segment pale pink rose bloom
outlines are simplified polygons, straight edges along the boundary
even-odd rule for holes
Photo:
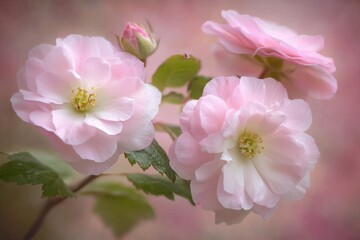
[[[78,171],[87,174],[98,174],[104,171],[114,164],[118,158],[120,153],[143,149],[151,143],[154,137],[154,129],[151,121],[157,114],[162,94],[154,87],[144,83],[145,71],[143,63],[133,56],[115,49],[113,45],[102,37],[86,37],[78,35],[70,35],[65,38],[56,40],[56,45],[38,45],[30,51],[25,65],[18,73],[19,92],[14,94],[11,100],[14,109],[19,117],[24,121],[35,125],[43,134],[49,138],[50,142],[64,157],[67,162]]]
[[[337,89],[337,82],[332,74],[336,69],[332,58],[322,56],[318,52],[324,45],[324,40],[322,36],[317,36],[299,35],[288,28],[271,22],[247,15],[241,15],[231,9],[226,11],[222,11],[222,15],[228,24],[220,24],[210,21],[205,22],[202,27],[203,32],[217,36],[221,44],[230,52],[236,54],[241,54],[264,57],[273,57],[284,60],[284,65],[281,70],[284,75],[279,79],[284,83],[290,83],[299,90],[315,98],[324,99],[333,97]],[[235,73],[241,75],[242,72]]]
[[[311,112],[306,102],[300,99],[290,100],[284,87],[274,79],[268,78],[262,80],[251,77],[219,77],[210,81],[204,89],[203,96],[198,100],[192,100],[185,105],[180,118],[182,133],[169,149],[170,164],[180,177],[191,181],[191,190],[194,201],[203,208],[215,212],[217,223],[224,222],[228,224],[239,222],[251,211],[265,218],[269,217],[280,199],[298,199],[302,197],[309,185],[309,173],[313,168],[319,156],[319,151],[313,139],[303,131],[308,129],[312,121]]]

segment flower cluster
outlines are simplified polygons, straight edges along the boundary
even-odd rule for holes
[[[201,64],[192,57],[178,55],[163,63],[154,75],[153,84],[163,91],[165,87],[181,87],[189,83],[187,90],[197,92],[186,97],[173,91],[164,97],[153,85],[145,83],[145,60],[156,50],[158,43],[152,31],[139,24],[128,23],[118,40],[120,50],[102,37],[86,37],[72,34],[62,39],[57,39],[55,45],[42,44],[31,50],[25,65],[18,73],[19,92],[15,93],[11,99],[14,110],[22,120],[34,125],[63,156],[70,165],[80,172],[90,175],[102,173],[114,164],[122,153],[145,149],[153,142],[154,136],[153,120],[158,112],[161,100],[171,98],[172,103],[184,103],[184,99],[195,98],[185,103],[180,118],[181,133],[171,146],[169,151],[170,167],[167,159],[159,165],[166,165],[170,170],[175,181],[175,171],[179,177],[190,181],[191,192],[194,202],[205,209],[214,211],[217,223],[223,222],[231,224],[241,221],[250,211],[267,219],[281,199],[301,199],[309,186],[310,173],[319,157],[319,151],[312,137],[304,132],[311,126],[312,116],[308,105],[303,99],[289,99],[288,91],[295,88],[301,92],[320,99],[333,97],[338,87],[332,73],[336,70],[332,58],[321,56],[317,51],[323,47],[323,38],[319,36],[298,35],[290,29],[259,19],[228,10],[221,12],[228,24],[220,24],[210,21],[203,24],[203,31],[217,36],[221,44],[231,53],[247,56],[264,68],[259,78],[247,76],[237,77],[233,76],[209,78],[197,75]],[[161,157],[166,153],[153,154],[156,149],[151,149],[150,153]],[[171,137],[175,138],[177,128],[173,129]]]

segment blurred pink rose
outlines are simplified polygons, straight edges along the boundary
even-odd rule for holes
[[[218,77],[209,82],[204,89],[203,96],[198,100],[192,100],[185,105],[180,120],[182,133],[169,149],[170,164],[180,177],[191,180],[191,190],[194,201],[205,209],[215,211],[217,223],[224,222],[228,224],[239,222],[251,211],[265,218],[270,217],[272,211],[280,199],[297,199],[303,196],[309,184],[309,173],[319,157],[318,149],[313,139],[303,132],[311,125],[311,113],[307,103],[300,99],[290,100],[284,87],[274,79],[268,78],[261,80],[250,77]]]
[[[155,36],[153,32],[149,29],[140,24],[128,22],[126,25],[121,37],[118,37],[118,41],[120,46],[123,51],[128,52],[137,57],[143,60],[150,56],[157,48],[157,41]]]
[[[231,9],[226,11],[222,11],[222,15],[228,24],[220,24],[210,21],[205,22],[202,27],[204,32],[215,35],[219,38],[220,43],[229,51],[236,54],[243,54],[255,56],[254,61],[256,59],[265,69],[261,76],[271,76],[283,82],[286,86],[295,87],[302,92],[316,98],[323,99],[333,97],[337,89],[337,83],[332,74],[335,70],[333,59],[320,55],[317,51],[323,48],[324,41],[322,36],[318,36],[298,35],[293,31],[287,28],[258,18],[245,15],[241,15]],[[293,86],[289,86],[288,79]],[[242,74],[240,71],[235,74]]]
[[[145,70],[142,62],[128,53],[121,52],[115,49],[111,43],[101,37],[86,37],[78,35],[70,35],[65,38],[56,40],[56,45],[39,45],[31,50],[25,65],[18,73],[19,92],[14,94],[11,100],[14,110],[21,119],[38,127],[41,132],[48,137],[56,149],[62,153],[68,163],[83,174],[99,174],[114,164],[122,152],[143,149],[150,144],[154,136],[154,129],[151,121],[157,113],[161,97],[160,93],[156,88],[144,83]]]

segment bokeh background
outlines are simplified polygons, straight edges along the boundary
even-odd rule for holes
[[[240,224],[230,226],[214,224],[214,214],[191,206],[187,201],[179,198],[172,202],[162,197],[149,198],[157,213],[156,220],[143,222],[126,235],[124,239],[307,239],[360,239],[360,129],[359,125],[360,109],[360,1],[354,0],[277,0],[273,1],[237,0],[176,0],[135,0],[131,1],[69,0],[44,1],[34,0],[0,0],[0,151],[11,152],[22,150],[48,151],[48,144],[31,126],[19,120],[11,107],[9,99],[16,90],[16,72],[24,64],[28,51],[34,46],[41,43],[54,44],[57,37],[64,37],[72,33],[87,35],[100,35],[115,43],[115,34],[120,34],[126,21],[149,21],[160,38],[160,45],[157,51],[148,61],[148,81],[161,61],[176,53],[186,53],[194,55],[202,61],[202,74],[213,76],[227,74],[218,64],[211,49],[216,42],[215,38],[201,32],[201,24],[208,19],[223,22],[219,12],[223,9],[234,9],[241,13],[257,16],[289,27],[300,33],[312,35],[321,34],[325,39],[325,47],[320,53],[334,58],[337,68],[335,75],[339,84],[339,89],[334,99],[322,100],[307,99],[313,112],[313,124],[309,132],[315,138],[322,156],[312,174],[311,186],[303,200],[291,202],[281,202],[270,220],[265,221],[255,215],[250,215]],[[111,232],[92,211],[94,201],[89,197],[80,197],[61,204],[49,214],[43,227],[35,239],[116,239]],[[0,239],[21,239],[44,201],[40,196],[40,188],[0,183]],[[177,123],[178,108],[164,104],[157,120]],[[123,158],[109,172],[141,171],[137,168],[131,168]],[[166,150],[171,142],[167,136],[159,133],[160,142]]]

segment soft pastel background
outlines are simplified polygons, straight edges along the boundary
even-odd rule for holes
[[[256,215],[250,215],[241,223],[233,226],[215,225],[213,214],[191,206],[187,201],[178,197],[174,203],[162,198],[150,198],[157,214],[157,220],[144,222],[125,236],[125,239],[317,239],[360,239],[360,129],[359,125],[360,109],[359,105],[360,99],[360,1],[352,0],[305,0],[301,1],[281,0],[272,1],[236,0],[199,1],[181,0],[102,1],[98,0],[67,1],[2,0],[0,6],[0,151],[8,152],[31,149],[36,150],[47,150],[46,141],[37,134],[31,126],[20,121],[12,110],[9,99],[16,90],[16,72],[24,64],[28,51],[35,45],[42,43],[54,44],[56,38],[75,33],[86,35],[100,35],[115,43],[115,34],[119,34],[127,20],[140,21],[149,20],[161,40],[159,50],[148,60],[148,80],[160,63],[171,54],[178,53],[192,54],[202,60],[202,75],[227,75],[217,64],[211,50],[212,45],[216,43],[216,38],[201,33],[201,24],[207,20],[223,21],[219,14],[222,9],[234,9],[241,13],[248,14],[271,20],[305,34],[322,34],[325,38],[325,48],[320,52],[334,58],[337,68],[335,75],[339,84],[339,91],[333,99],[324,101],[309,99],[309,103],[313,111],[313,124],[310,132],[314,137],[321,152],[321,157],[312,175],[311,187],[302,201],[280,203],[272,218],[266,222]],[[116,239],[111,232],[92,212],[93,199],[86,197],[67,201],[57,207],[49,214],[43,227],[35,239]],[[40,188],[0,183],[0,239],[20,239],[43,203],[40,199]],[[157,120],[177,123],[178,108],[165,104]],[[111,172],[138,170],[129,168],[127,161],[123,160],[111,168]],[[158,135],[163,148],[168,148],[170,141],[165,135]],[[173,112],[174,117],[169,120],[169,111]]]

